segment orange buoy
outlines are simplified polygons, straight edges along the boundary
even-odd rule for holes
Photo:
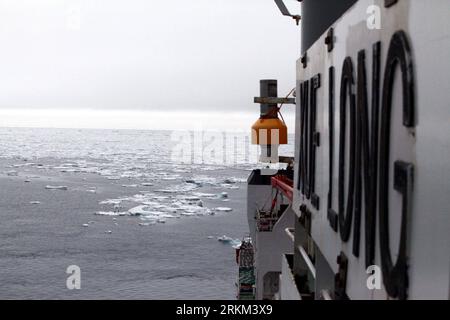
[[[252,129],[252,144],[261,145],[279,145],[288,143],[287,132],[287,127],[284,122],[277,118],[270,118],[266,119],[264,118],[260,118],[253,124]]]

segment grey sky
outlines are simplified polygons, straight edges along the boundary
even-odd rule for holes
[[[80,1],[46,0],[0,0],[0,89],[0,108],[49,108],[140,109],[161,111],[184,109],[212,110],[223,109],[253,111],[252,97],[258,93],[258,79],[267,77],[280,79],[280,96],[290,90],[295,83],[295,61],[298,57],[300,36],[294,21],[280,15],[272,0],[175,0],[171,1],[139,0],[92,0]],[[294,10],[299,2],[286,0]]]

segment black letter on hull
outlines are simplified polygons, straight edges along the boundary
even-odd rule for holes
[[[380,78],[381,42],[378,42],[373,45],[372,80],[372,109],[370,133],[367,133],[363,140],[364,163],[365,197],[365,235],[366,245],[365,250],[366,268],[374,264],[375,252],[376,213],[377,203],[376,196],[377,198],[378,158],[378,146],[379,124],[379,104]],[[371,143],[369,145],[369,135]],[[365,118],[367,122],[367,113]],[[368,129],[368,121],[366,126]]]
[[[390,139],[392,100],[395,73],[399,65],[402,75],[403,97],[403,126],[408,127],[415,127],[414,84],[414,77],[412,56],[410,46],[406,35],[402,30],[392,36],[387,58],[383,89],[383,96],[381,122],[380,153],[379,211],[380,237],[380,249],[384,284],[387,292],[392,298],[407,299],[408,277],[407,268],[407,239],[408,217],[410,213],[413,175],[413,165],[402,161],[395,161],[394,168],[394,189],[402,193],[403,198],[401,218],[400,242],[397,260],[394,266],[391,256],[389,237],[389,178],[390,156]]]
[[[312,205],[319,211],[319,197],[315,193],[316,150],[316,149],[320,144],[320,137],[319,132],[316,131],[317,94],[317,90],[321,87],[321,77],[319,73],[311,79],[310,107],[309,147],[309,168],[308,172],[309,180],[308,178],[309,183],[307,191],[307,198],[311,198]]]
[[[362,177],[361,173],[362,165],[362,156],[366,162],[366,152],[362,153],[362,147],[363,143],[362,140],[367,140],[367,89],[365,58],[365,51],[361,50],[358,54],[357,67],[357,120],[356,147],[355,180],[355,199],[354,212],[355,216],[353,238],[353,255],[359,258],[360,242],[361,219]],[[364,184],[367,185],[366,174]],[[364,167],[364,172],[367,172],[366,167]],[[365,162],[363,166],[367,166]]]
[[[308,183],[307,179],[308,161],[308,149],[307,145],[308,139],[308,101],[309,85],[309,81],[305,81],[300,84],[300,123],[301,121],[300,128],[301,135],[300,140],[300,154],[299,171],[298,188],[304,196],[305,194],[305,187]]]
[[[356,145],[356,166],[355,214],[353,246],[353,255],[359,258],[360,240],[361,210],[362,193],[364,190],[365,226],[365,247],[366,267],[374,264],[375,244],[375,224],[376,208],[377,168],[379,123],[378,119],[379,115],[380,61],[380,50],[381,42],[376,42],[373,47],[373,56],[372,101],[372,107],[371,126],[369,127],[367,87],[365,51],[361,50],[358,54],[357,110],[358,119]]]
[[[342,241],[347,242],[350,236],[352,221],[354,203],[355,177],[355,158],[356,114],[355,88],[352,58],[348,57],[344,61],[342,73],[340,96],[340,128],[339,151],[339,190],[338,194],[339,200],[339,228]],[[350,156],[348,184],[347,204],[345,207],[345,194],[344,190],[345,186],[345,160],[346,140],[346,117],[347,111],[346,109],[347,97],[349,97],[350,133]]]
[[[328,203],[327,207],[328,219],[331,227],[336,233],[338,230],[338,215],[332,207],[333,191],[333,180],[334,152],[334,132],[335,128],[334,123],[334,114],[335,105],[334,101],[335,91],[335,71],[334,67],[330,67],[329,70],[329,180]]]

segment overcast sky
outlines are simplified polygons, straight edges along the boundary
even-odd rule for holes
[[[0,116],[0,125],[20,125],[21,111],[24,116],[51,112],[53,115],[93,111],[92,116],[114,109],[112,114],[152,112],[160,115],[166,112],[180,111],[206,114],[210,112],[223,111],[254,113],[256,119],[259,108],[251,102],[259,90],[259,78],[275,78],[279,80],[280,95],[285,95],[295,84],[295,62],[299,55],[300,43],[300,31],[293,20],[281,16],[273,0],[97,0],[0,0]],[[287,4],[298,12],[298,1],[286,0]],[[33,116],[26,124],[34,126],[40,121]],[[15,123],[7,116],[14,112]]]

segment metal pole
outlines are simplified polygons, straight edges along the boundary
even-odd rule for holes
[[[277,98],[278,96],[277,80],[271,79],[267,79],[263,80],[260,80],[260,97],[265,98]],[[274,115],[269,117],[271,118],[277,118],[277,112],[274,112],[277,107],[277,104],[261,104],[260,107],[260,118],[267,118],[269,114],[270,115]]]

